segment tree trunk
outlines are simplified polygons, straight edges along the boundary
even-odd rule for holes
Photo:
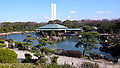
[[[39,57],[38,58],[36,62],[36,64],[40,64],[39,63],[41,56]]]
[[[85,56],[85,54],[86,48],[84,48],[83,52],[83,56]]]

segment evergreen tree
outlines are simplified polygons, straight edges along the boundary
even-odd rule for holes
[[[31,44],[35,42],[32,40],[34,40],[36,39],[31,37],[33,36],[31,35],[25,35],[28,37],[23,40],[25,42],[24,45],[24,46],[28,46],[27,47],[34,44]]]
[[[94,33],[93,26],[83,26],[84,32],[83,32],[79,35],[82,35],[82,39],[81,37],[80,41],[74,46],[78,48],[79,46],[84,48],[83,53],[83,57],[86,51],[87,51],[87,52],[93,49],[97,49],[98,48],[96,44],[98,43],[97,39],[95,37],[99,36],[98,35],[97,31],[96,33],[95,31]]]
[[[38,62],[42,63],[46,63],[44,62],[48,59],[44,57],[46,56],[44,55],[49,55],[53,52],[55,51],[50,49],[51,48],[43,47],[44,46],[47,44],[53,44],[53,40],[52,42],[49,38],[42,38],[38,40],[39,42],[39,43],[36,47],[38,48],[35,53],[34,55],[37,57],[38,57],[38,59],[36,63],[40,63]]]

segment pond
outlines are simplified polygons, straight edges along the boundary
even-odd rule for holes
[[[53,45],[46,45],[46,47],[48,47],[52,49],[56,49],[61,48],[65,50],[70,50],[81,51],[82,53],[83,49],[82,47],[76,48],[75,45],[78,41],[75,37],[71,36],[69,36],[68,39],[61,41],[57,42]],[[12,34],[8,36],[4,36],[0,37],[0,38],[9,39],[13,39],[15,41],[19,41],[23,42],[24,38],[28,38],[25,36],[28,34],[32,34],[32,37],[36,39],[38,37],[34,34],[36,33],[28,33],[26,34]],[[105,55],[107,58],[107,53],[103,52],[100,51],[99,48],[103,46],[101,44],[97,44],[98,48],[98,49],[94,49],[91,51],[96,53]],[[36,40],[35,39],[33,45],[37,45],[39,42]],[[112,55],[111,58],[113,58]]]

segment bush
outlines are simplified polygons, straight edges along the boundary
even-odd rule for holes
[[[53,63],[57,63],[57,59],[60,57],[57,56],[53,56],[51,62]]]
[[[40,62],[39,60],[40,63],[45,63],[48,59],[44,57],[40,58]]]
[[[17,41],[15,41],[16,48],[17,47],[22,47],[23,46],[23,42]]]
[[[99,68],[99,66],[96,62],[95,64],[90,62],[85,62],[81,64],[81,68]]]
[[[76,67],[68,65],[70,64],[59,65],[55,63],[53,64],[47,64],[49,65],[44,64],[40,64],[39,67],[40,68],[78,68]]]
[[[7,48],[5,49],[0,48],[0,62],[3,63],[16,63],[17,61],[17,55],[14,51]]]
[[[70,57],[74,57],[81,58],[82,57],[82,53],[79,51],[67,50],[69,51],[64,51],[60,54],[63,55]]]
[[[4,39],[0,39],[0,48],[1,48],[8,46],[5,44],[5,40]]]
[[[1,39],[0,38],[0,43],[5,43],[5,40]]]
[[[13,43],[14,42],[13,39],[9,39],[9,43]]]
[[[38,67],[37,66],[30,63],[22,63],[16,64],[18,63],[13,63],[7,64],[9,63],[3,63],[5,64],[0,64],[0,68],[40,68]]]
[[[27,54],[26,52],[25,57],[27,59],[32,59],[32,55],[31,54]]]
[[[30,63],[32,60],[32,55],[31,54],[27,54],[26,52],[25,57],[26,58],[22,60],[22,63]]]
[[[1,44],[0,42],[0,48],[6,47],[7,45],[5,43]]]

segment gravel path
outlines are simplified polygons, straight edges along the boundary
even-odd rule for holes
[[[63,56],[59,56],[58,60],[57,61],[58,64],[60,65],[65,63],[68,64],[75,66],[77,66],[79,68],[82,63],[84,62],[88,62],[95,63],[99,64],[100,68],[120,68],[120,64],[115,64],[108,62],[104,60],[90,60],[83,58],[75,58]]]
[[[25,59],[25,58],[24,54],[28,53],[26,54],[31,54],[32,55],[32,59],[37,59],[37,57],[33,55],[34,54],[28,51],[26,51],[15,49],[11,49],[14,51],[15,51],[18,56],[17,55],[17,59]]]
[[[70,65],[77,66],[79,68],[82,63],[84,62],[88,62],[95,63],[99,64],[100,68],[120,68],[120,64],[115,64],[108,62],[104,60],[90,60],[83,58],[75,58],[63,56],[59,56],[59,57],[57,61],[58,64],[61,65],[65,64],[65,63]],[[17,53],[15,54],[18,54],[17,58],[19,59],[23,58],[21,59],[25,59],[25,58],[24,54],[27,53],[32,55],[32,59],[37,59],[37,57],[33,55],[33,54],[28,51],[23,51],[15,49],[13,50]],[[50,57],[54,56],[58,56],[59,55],[51,55]],[[47,55],[46,58],[48,58]],[[50,62],[51,61],[47,62],[50,63]]]

